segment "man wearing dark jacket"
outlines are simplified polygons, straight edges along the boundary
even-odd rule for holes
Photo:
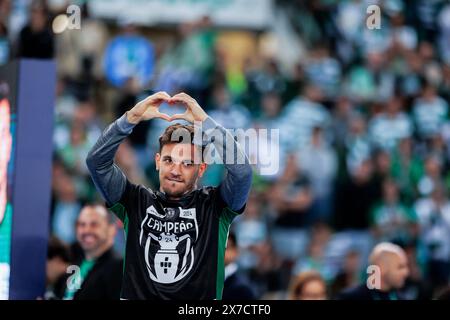
[[[245,275],[240,272],[236,261],[239,255],[239,251],[235,235],[232,233],[230,233],[228,239],[227,246],[225,254],[225,278],[223,294],[223,300],[255,300],[256,296],[254,291],[249,281]]]
[[[369,258],[370,263],[373,271],[369,276],[367,282],[356,287],[345,290],[336,298],[339,300],[406,300],[399,291],[404,285],[409,272],[407,257],[403,249],[396,245],[388,242],[384,242],[375,246]]]
[[[69,274],[65,275],[65,281],[64,292],[60,293],[61,298],[67,300],[118,300],[120,296],[123,263],[121,259],[116,256],[113,250],[113,243],[116,232],[113,217],[107,212],[106,208],[100,205],[88,205],[83,208],[79,216],[76,227],[76,233],[78,242],[83,252],[83,257],[68,269]]]

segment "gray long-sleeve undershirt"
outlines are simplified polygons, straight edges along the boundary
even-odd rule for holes
[[[105,200],[108,206],[112,206],[119,201],[122,195],[125,190],[127,179],[125,175],[117,165],[113,161],[115,154],[121,142],[132,132],[134,125],[128,122],[125,114],[108,126],[104,131],[94,146],[90,151],[86,160],[87,165],[95,186]],[[217,123],[212,118],[208,117],[202,124],[202,130],[208,140],[212,137],[207,133],[213,130],[213,143],[216,149],[222,157],[227,173],[226,177],[219,187],[221,196],[225,203],[234,211],[240,211],[246,203],[250,190],[252,179],[252,170],[247,157],[233,137],[228,131]],[[233,160],[240,160],[240,162],[230,161],[226,157],[226,147],[234,149],[234,153]]]

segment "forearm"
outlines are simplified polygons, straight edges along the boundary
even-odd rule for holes
[[[119,167],[114,163],[113,159],[120,144],[132,131],[134,124],[129,123],[126,118],[126,113],[106,128],[94,146],[90,151],[86,160],[87,165],[93,181],[97,189],[105,200],[108,205],[112,205],[119,201],[126,187],[126,177]]]
[[[252,169],[248,158],[239,144],[227,130],[209,117],[202,123],[202,127],[208,141],[213,140],[212,142],[217,152],[221,155],[222,161],[227,171],[226,177],[219,187],[221,195],[226,204],[234,211],[238,211],[242,209],[246,202],[251,188],[252,178]]]

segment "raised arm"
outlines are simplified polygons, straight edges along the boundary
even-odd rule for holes
[[[164,92],[158,92],[135,105],[132,109],[126,112],[122,117],[118,119],[106,128],[94,146],[90,151],[86,160],[86,163],[94,183],[97,189],[101,194],[108,206],[112,206],[121,199],[126,186],[126,177],[117,165],[113,161],[115,154],[120,144],[132,131],[135,125],[142,121],[154,118],[162,118],[167,120],[171,120],[167,115],[160,113],[158,109],[161,103],[169,100],[170,96]]]
[[[221,196],[231,209],[235,211],[241,211],[247,201],[251,187],[252,179],[252,168],[248,158],[237,141],[236,141],[231,133],[215,121],[209,116],[202,124],[202,128],[208,140],[212,139],[212,142],[221,156],[224,165],[227,171],[227,175],[220,185]]]
[[[206,136],[207,140],[212,142],[220,155],[227,171],[227,176],[219,187],[221,195],[226,204],[234,211],[241,211],[247,201],[251,186],[252,180],[252,169],[248,158],[243,151],[239,144],[234,138],[232,134],[206,114],[206,113],[198,104],[195,100],[186,94],[180,93],[171,98],[171,103],[182,103],[187,106],[186,113],[174,115],[170,119],[183,119],[196,124],[201,123],[202,129]],[[230,160],[229,154],[233,156]]]

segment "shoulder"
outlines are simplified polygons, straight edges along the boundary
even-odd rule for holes
[[[226,205],[220,194],[220,186],[205,186],[196,190],[198,199],[203,200],[205,200],[213,202],[219,206],[220,207],[225,207]]]
[[[135,184],[127,180],[126,187],[121,200],[125,197],[136,197],[144,195],[148,195],[153,196],[155,195],[154,191],[149,187],[145,186],[141,184]]]
[[[213,195],[218,191],[218,187],[214,186],[204,186],[196,190],[199,194],[200,196],[204,196],[207,197]]]
[[[349,288],[344,290],[338,294],[337,299],[340,300],[372,300],[369,290],[364,283],[355,287]]]
[[[101,270],[100,274],[102,274],[104,278],[109,279],[117,276],[121,277],[123,268],[123,260],[112,248],[106,252],[99,260],[97,269],[100,271]]]
[[[201,188],[195,191],[198,193],[197,198],[199,200],[208,201],[212,205],[213,205],[215,209],[219,214],[229,216],[231,222],[234,218],[234,217],[242,213],[245,208],[245,204],[242,209],[238,211],[231,209],[229,205],[224,200],[220,191],[221,187],[220,186],[206,186]]]
[[[254,290],[250,282],[246,276],[239,272],[237,272],[229,277],[229,278],[225,280],[223,295],[223,300],[237,299],[238,300],[253,300],[257,298]]]
[[[127,212],[132,212],[141,205],[142,202],[146,202],[152,199],[156,199],[156,196],[153,190],[140,184],[136,184],[132,183],[127,180],[125,189],[120,199],[116,203],[110,204],[106,204],[109,210],[110,210],[123,222],[125,221]]]

